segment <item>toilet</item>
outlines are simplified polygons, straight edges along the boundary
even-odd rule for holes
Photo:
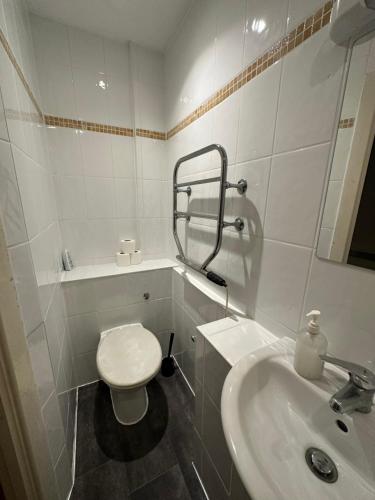
[[[133,425],[140,421],[147,413],[148,405],[147,383],[156,376],[161,367],[162,353],[159,341],[153,333],[143,327],[141,323],[124,325],[102,332],[97,352],[97,367],[100,377],[110,388],[113,409],[117,421],[124,425]]]

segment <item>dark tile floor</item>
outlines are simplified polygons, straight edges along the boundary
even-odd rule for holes
[[[193,397],[178,371],[170,378],[165,378],[160,375],[148,384],[149,408],[147,415],[140,423],[130,427],[119,425],[114,416],[108,387],[102,381],[79,389],[76,464],[76,479],[70,500],[206,500],[192,466],[193,446]]]

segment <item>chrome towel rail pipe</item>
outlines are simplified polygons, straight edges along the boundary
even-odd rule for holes
[[[245,194],[247,187],[247,181],[242,179],[236,184],[227,182],[227,167],[228,163],[226,151],[221,145],[216,144],[212,144],[207,146],[180,158],[176,163],[173,174],[173,234],[179,253],[177,259],[204,275],[209,279],[219,285],[226,286],[225,280],[211,271],[206,270],[208,266],[218,254],[220,250],[222,242],[222,234],[225,227],[233,226],[239,231],[243,230],[244,224],[242,219],[238,217],[232,222],[224,221],[225,200],[226,190],[235,187],[240,194]],[[213,220],[217,220],[216,229],[216,234],[214,247],[211,253],[201,265],[194,263],[185,256],[177,231],[177,223],[178,219],[184,218],[188,223],[192,217]],[[190,211],[184,212],[177,210],[177,197],[179,193],[185,193],[190,197],[192,190],[191,186],[210,183],[219,182],[219,205],[217,214],[204,214]],[[220,176],[200,179],[179,183],[177,179],[178,170],[182,164],[194,158],[210,153],[212,151],[218,151],[221,161],[221,171]]]

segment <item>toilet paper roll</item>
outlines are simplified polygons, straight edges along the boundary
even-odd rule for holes
[[[119,267],[128,266],[131,264],[130,254],[128,253],[123,253],[117,252],[116,256],[116,260],[117,264]]]
[[[123,239],[121,240],[120,241],[120,252],[124,254],[132,253],[135,252],[136,247],[135,240],[131,239]]]
[[[132,265],[139,264],[142,262],[142,252],[139,250],[134,250],[136,251],[130,254],[131,263]]]

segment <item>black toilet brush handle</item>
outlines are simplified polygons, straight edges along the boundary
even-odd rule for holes
[[[171,333],[170,338],[169,344],[168,355],[168,359],[171,355],[172,348],[174,337],[174,333]]]

